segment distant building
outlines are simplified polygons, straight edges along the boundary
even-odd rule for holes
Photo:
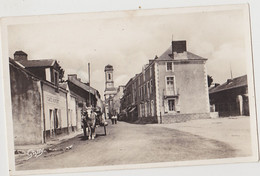
[[[123,97],[124,91],[125,86],[121,86],[123,85],[119,86],[117,89],[117,92],[112,99],[113,103],[112,104],[112,110],[113,114],[118,114],[120,113],[121,105],[120,99]]]
[[[112,65],[108,65],[106,66],[105,67],[105,89],[104,93],[105,101],[105,110],[106,118],[109,118],[109,115],[110,117],[113,111],[113,98],[117,92],[116,88],[114,87],[113,72],[114,70]]]
[[[219,116],[232,116],[249,115],[248,89],[247,76],[248,75],[244,75],[233,79],[229,79],[224,83],[210,88],[209,91],[210,104],[216,108],[214,108],[219,114]]]
[[[202,118],[210,118],[209,107],[209,100],[207,80],[207,74],[205,64],[207,59],[198,56],[186,50],[186,41],[173,41],[171,46],[159,57],[156,56],[153,60],[149,60],[148,64],[144,66],[141,73],[137,74],[129,80],[125,87],[124,95],[121,102],[122,104],[122,111],[126,111],[127,116],[127,120],[131,121],[138,120],[145,122],[162,123],[168,123],[189,120],[187,119]]]

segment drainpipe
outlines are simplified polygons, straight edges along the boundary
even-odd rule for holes
[[[43,142],[46,143],[46,129],[45,118],[45,114],[44,99],[44,95],[43,86],[43,82],[40,81],[41,90],[42,98],[42,102],[43,116],[43,123],[44,131],[43,138]]]
[[[69,97],[68,92],[66,92],[66,106],[67,120],[67,134],[69,134],[69,123],[68,110],[68,95]]]

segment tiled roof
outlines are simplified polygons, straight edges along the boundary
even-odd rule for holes
[[[17,61],[16,61],[13,59],[9,58],[9,64],[13,64],[15,66],[19,69],[26,73],[26,74],[31,76],[37,79],[38,80],[39,80],[44,83],[51,86],[55,86],[53,84],[48,81],[42,79],[35,75],[31,72],[24,68],[23,65],[22,65]],[[65,89],[63,90],[67,90],[66,89],[64,86],[65,85],[63,85],[59,88]],[[60,85],[65,83],[62,83],[58,85]]]
[[[210,95],[212,93],[214,93],[227,90],[240,87],[246,86],[248,85],[247,80],[247,75],[243,75],[245,76],[236,77],[238,78],[231,79],[221,85],[218,86],[210,89],[209,90]]]
[[[173,60],[173,58],[168,55],[172,54],[172,46],[170,46],[162,55],[155,59],[158,60]]]
[[[22,60],[18,62],[20,63],[27,68],[30,67],[49,67],[54,65],[55,61],[56,60],[50,59],[46,59],[42,60]]]
[[[61,83],[59,83],[59,87],[60,87],[66,90],[67,88],[67,83],[65,82]]]
[[[159,57],[155,59],[158,60],[175,60],[171,57],[169,56],[172,55],[172,46],[171,46]],[[187,52],[187,58],[192,60],[193,59],[206,59],[202,57],[192,53],[188,51]]]
[[[81,88],[88,92],[93,93],[91,94],[95,95],[97,90],[85,84],[77,79],[73,77],[68,77],[68,81]]]

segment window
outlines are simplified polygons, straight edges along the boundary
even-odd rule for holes
[[[175,100],[174,99],[172,100],[168,100],[168,107],[169,111],[175,111]]]
[[[151,83],[147,82],[147,96],[149,99],[150,95],[150,84]]]
[[[111,80],[111,75],[112,74],[108,73],[108,80]]]
[[[154,101],[152,99],[151,104],[151,115],[154,116]]]
[[[167,77],[167,85],[173,85],[174,78],[172,77]]]
[[[139,108],[139,116],[142,117],[142,105],[140,103]]]
[[[175,94],[174,83],[174,77],[166,77],[166,94],[169,95],[174,95]]]
[[[150,67],[150,77],[152,77],[152,64]]]
[[[145,83],[144,85],[144,94],[146,97],[147,93],[147,88],[145,87],[147,87]]]
[[[150,80],[150,92],[152,95],[153,89],[153,80]]]
[[[172,62],[167,62],[166,65],[166,71],[172,71],[173,70],[173,66],[172,68],[173,65]]]

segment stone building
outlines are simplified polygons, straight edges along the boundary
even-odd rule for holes
[[[156,56],[153,60],[149,60],[149,63],[144,66],[141,73],[137,74],[129,80],[125,87],[125,93],[122,99],[122,109],[126,111],[128,119],[134,120],[138,119],[143,122],[164,123],[168,123],[197,118],[210,118],[209,107],[209,101],[207,81],[207,74],[205,64],[207,59],[198,56],[186,50],[186,41],[173,41],[171,46],[159,57]]]
[[[224,83],[220,85],[210,88],[209,92],[210,104],[215,107],[215,111],[219,113],[219,116],[237,116],[244,115],[248,116],[249,114],[248,90],[247,76],[248,75],[243,75],[245,76],[236,77],[238,78],[229,79]]]
[[[12,104],[12,112],[14,136],[14,141],[15,145],[34,144],[44,143],[51,139],[62,135],[66,135],[81,128],[81,114],[78,107],[78,102],[82,99],[89,103],[89,97],[91,97],[93,106],[95,106],[97,102],[96,97],[97,91],[92,88],[87,88],[84,95],[78,96],[78,94],[74,94],[73,89],[70,89],[71,82],[75,83],[69,79],[66,83],[62,79],[64,72],[56,60],[27,60],[27,54],[22,51],[19,51],[14,53],[14,59],[9,59],[11,96]]]

